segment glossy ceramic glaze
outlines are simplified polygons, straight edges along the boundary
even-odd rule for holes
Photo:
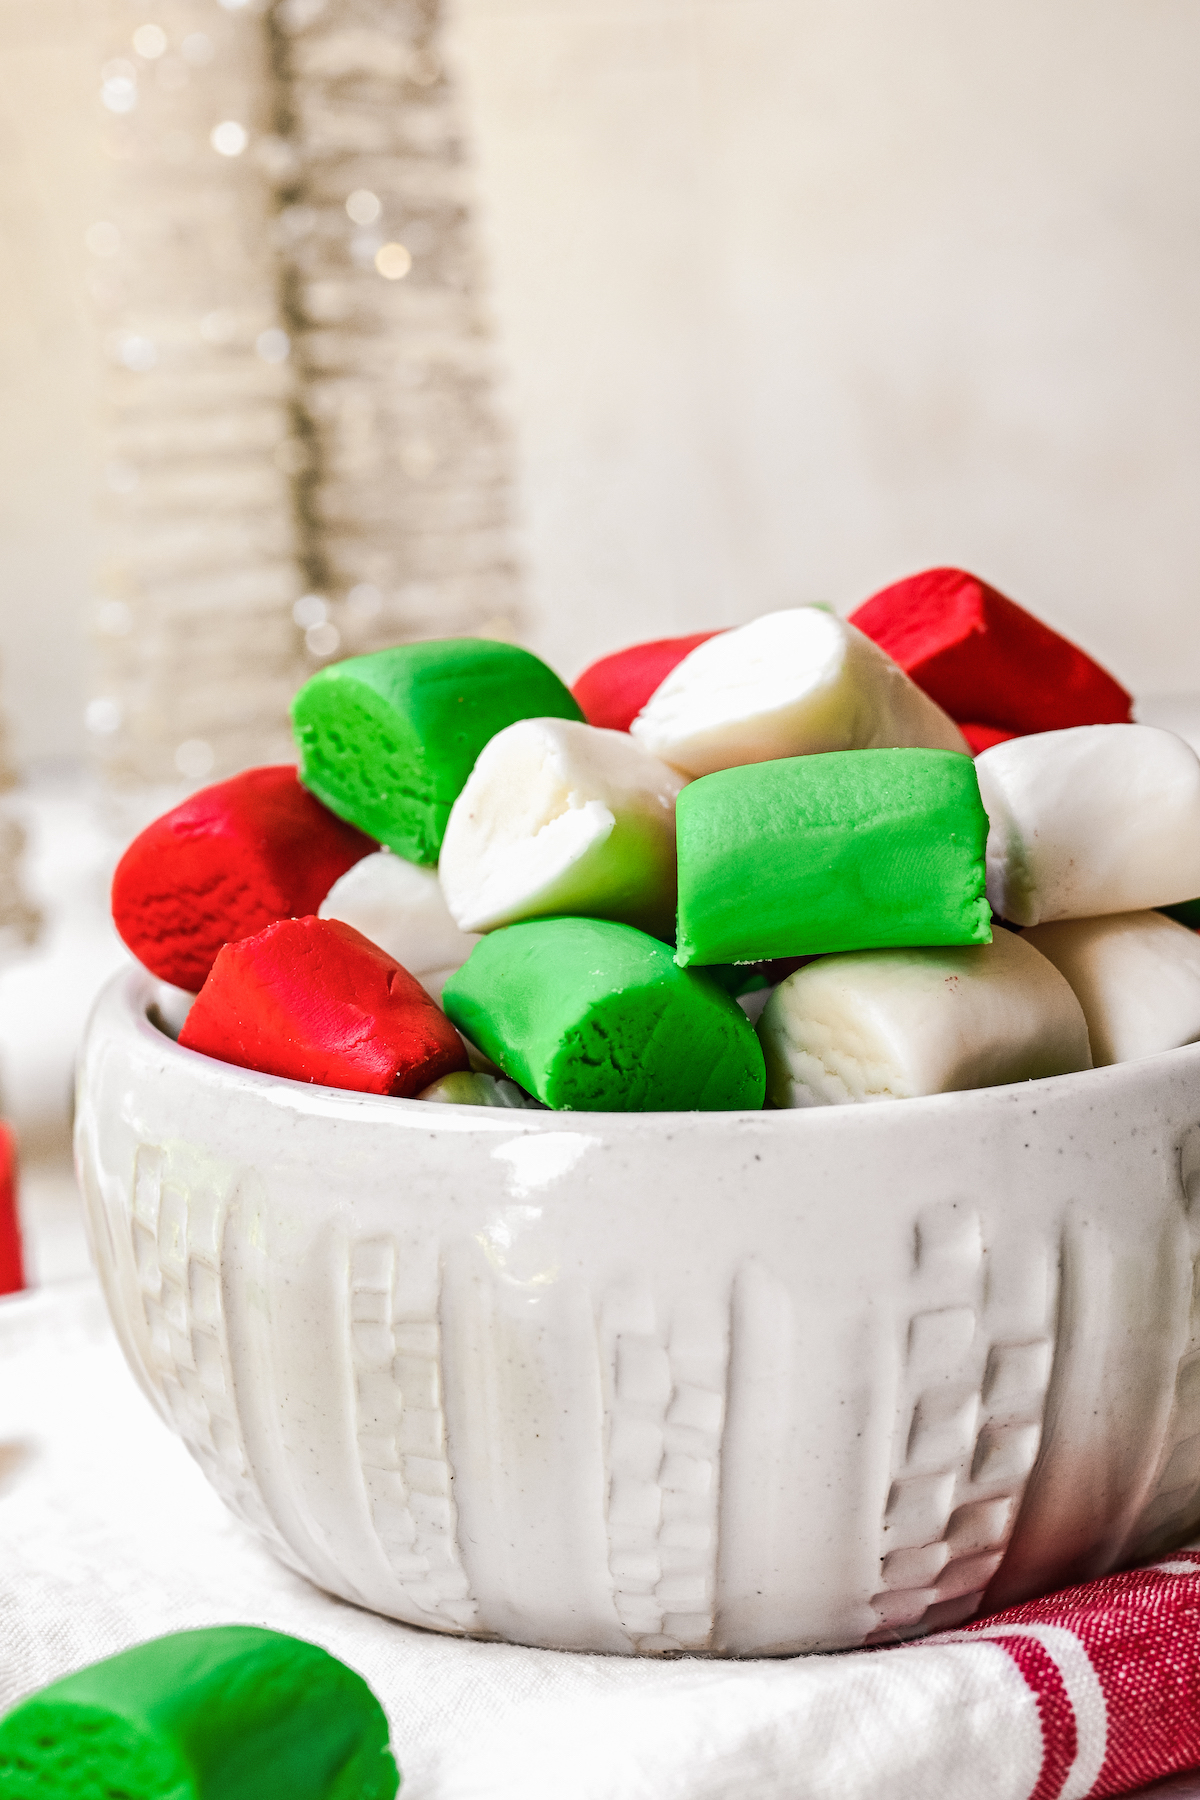
[[[154,983],[134,973],[107,988],[90,1023],[81,1065],[77,1145],[97,1263],[131,1367],[227,1502],[293,1567],[351,1602],[433,1629],[624,1654],[746,1655],[851,1646],[953,1625],[978,1609],[1096,1574],[1174,1541],[1200,1516],[1200,1314],[1193,1299],[1200,1226],[1200,1046],[1075,1076],[933,1099],[788,1113],[593,1116],[422,1105],[303,1086],[246,1073],[181,1049],[146,1019]]]

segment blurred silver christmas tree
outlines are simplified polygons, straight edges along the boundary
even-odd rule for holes
[[[298,165],[282,216],[289,316],[312,461],[300,484],[317,644],[359,650],[418,636],[472,632],[508,636],[516,630],[519,602],[508,515],[509,452],[492,406],[492,360],[470,210],[471,184],[459,107],[441,58],[438,0],[282,0],[272,15],[285,131]],[[315,619],[322,598],[328,617]]]
[[[92,291],[105,349],[105,555],[96,615],[98,684],[87,715],[108,774],[120,785],[211,779],[243,765],[289,756],[285,703],[304,675],[332,657],[413,637],[460,633],[513,634],[520,616],[508,522],[508,447],[492,408],[492,363],[472,234],[469,173],[454,93],[439,59],[437,0],[285,0],[266,13],[240,0],[106,0],[109,55],[101,73],[108,175],[104,216],[88,232]]]
[[[106,359],[102,396],[104,459],[102,599],[97,609],[98,689],[87,716],[109,775],[124,784],[200,778],[289,753],[283,711],[305,665],[291,610],[299,594],[290,476],[297,454],[291,429],[292,381],[271,237],[277,157],[268,48],[262,20],[243,7],[222,8],[209,0],[162,0],[154,7],[107,0],[109,58],[101,70],[107,188],[105,214],[88,232],[92,292]]]

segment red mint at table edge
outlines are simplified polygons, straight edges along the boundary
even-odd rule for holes
[[[0,1296],[21,1291],[25,1285],[18,1201],[18,1161],[15,1135],[9,1125],[0,1119]]]
[[[1130,722],[1132,701],[1125,689],[1086,653],[995,589],[968,572],[953,568],[935,568],[913,575],[878,592],[849,615],[849,621],[877,644],[927,693],[956,720],[998,727],[1018,735],[1092,724]]]
[[[278,1077],[350,1090],[410,1098],[444,1075],[470,1067],[462,1038],[419,982],[383,950],[344,922],[308,917],[277,922],[253,937],[224,946],[179,1035],[179,1045],[237,1066]]]
[[[161,979],[193,992],[201,988],[223,944],[247,938],[280,919],[314,913],[340,875],[377,848],[375,841],[337,817],[300,784],[294,766],[284,764],[251,769],[199,791],[150,824],[131,843],[118,864],[112,887],[112,914],[119,935],[141,963]]]
[[[607,655],[592,663],[576,680],[571,691],[591,726],[628,732],[632,722],[667,676],[692,650],[722,632],[713,629],[679,637],[647,641]]]

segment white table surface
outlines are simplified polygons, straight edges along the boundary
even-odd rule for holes
[[[739,1692],[752,1709],[766,1668],[776,1689],[781,1676],[860,1659],[799,1659],[771,1664],[646,1663],[453,1640],[381,1619],[324,1595],[281,1566],[227,1513],[181,1445],[153,1413],[123,1363],[94,1281],[88,1276],[0,1302],[0,1640],[0,1710],[68,1670],[162,1632],[236,1620],[263,1624],[320,1642],[367,1676],[386,1706],[405,1779],[404,1800],[513,1800],[552,1794],[566,1800],[768,1800],[841,1800],[836,1780],[799,1785],[686,1771],[642,1783],[637,1738],[653,1746],[657,1719],[702,1703],[736,1718]],[[525,1770],[532,1738],[562,1718],[575,1719],[592,1742],[590,1767],[571,1770],[571,1739],[564,1754],[571,1779],[527,1784]],[[1145,1790],[1175,1800],[1200,1800],[1199,1773]],[[633,1740],[613,1745],[610,1777],[603,1730],[606,1717],[633,1729]],[[911,1767],[890,1795],[921,1800]]]

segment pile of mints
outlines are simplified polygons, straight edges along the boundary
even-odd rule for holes
[[[1130,695],[1083,652],[973,575],[937,568],[888,587],[845,620],[816,605],[775,612],[735,629],[637,645],[596,662],[570,689],[528,650],[475,638],[406,644],[324,667],[297,693],[292,712],[299,765],[253,769],[195,794],[144,830],[123,856],[113,884],[113,918],[128,948],[162,981],[194,997],[178,1035],[184,1048],[271,1076],[425,1101],[599,1111],[760,1109],[908,1097],[1062,1074],[1174,1048],[1200,1035],[1200,760],[1178,735],[1132,722]]]

